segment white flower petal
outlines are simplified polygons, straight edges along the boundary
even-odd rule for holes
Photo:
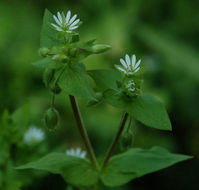
[[[69,29],[71,30],[75,30],[74,29],[78,28],[78,26],[73,26],[71,27],[70,25]]]
[[[72,23],[71,26],[75,26],[80,20],[81,19],[78,19]]]
[[[83,151],[80,156],[81,158],[85,158],[86,157],[86,153],[87,152]]]
[[[123,72],[125,74],[127,74],[127,71],[125,70],[120,66],[119,65],[115,65],[116,69]]]
[[[64,32],[70,33],[73,32],[69,30],[67,31]]]
[[[139,67],[133,72],[135,73],[139,71],[140,67]]]
[[[57,17],[54,15],[53,16],[53,17],[56,23],[61,26],[61,24]]]
[[[131,75],[135,74],[133,73],[135,72],[129,72],[126,74]]]
[[[126,68],[128,67],[126,62],[121,58],[120,60],[121,64],[125,67],[124,68],[128,69]]]
[[[81,150],[81,148],[77,147],[79,148],[74,149],[72,148],[68,150],[66,150],[65,154],[66,152],[66,155],[82,158],[85,158],[86,156],[86,152]]]
[[[136,64],[134,68],[134,69],[138,68],[139,64],[140,66],[141,60],[141,58]]]
[[[63,31],[60,27],[52,23],[50,24],[58,31]]]
[[[70,20],[71,21],[68,20],[69,25],[70,24],[76,19],[77,15],[76,13]]]
[[[70,19],[71,15],[71,11],[69,10],[67,13],[65,20],[65,23],[68,23]]]
[[[126,54],[125,57],[126,62],[128,66],[129,67],[131,63],[130,60],[130,58],[128,54]]]
[[[78,148],[76,150],[76,156],[79,156],[81,152],[81,150],[82,149]]]
[[[132,92],[136,91],[135,90],[135,88],[129,88],[128,90]]]
[[[62,25],[63,23],[62,17],[59,11],[57,14],[59,20]]]
[[[132,58],[132,69],[134,69],[136,61],[136,57],[133,53]]]

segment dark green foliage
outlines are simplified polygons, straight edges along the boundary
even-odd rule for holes
[[[170,166],[174,164],[191,158],[190,156],[169,153],[166,149],[159,147],[154,147],[148,150],[137,148],[130,149],[126,152],[112,157],[109,163],[102,173],[102,182],[108,186],[118,186],[126,183],[133,179],[137,178],[142,176],[162,169]]]

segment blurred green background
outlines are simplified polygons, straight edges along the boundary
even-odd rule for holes
[[[98,42],[110,44],[112,48],[107,54],[91,56],[85,60],[86,68],[113,68],[113,64],[119,64],[119,57],[124,57],[125,53],[135,54],[142,59],[142,65],[146,67],[144,86],[144,90],[160,97],[166,105],[173,127],[173,132],[164,132],[152,129],[135,122],[134,127],[134,146],[146,148],[156,145],[162,146],[173,152],[194,155],[194,159],[161,171],[135,180],[123,188],[110,188],[120,190],[124,189],[128,190],[161,189],[191,190],[199,189],[199,158],[199,54],[199,0],[193,0],[89,0],[65,0],[50,1],[20,0],[16,1],[6,0],[0,0],[0,109],[1,115],[6,108],[11,112],[28,103],[29,112],[25,112],[23,117],[29,117],[29,125],[35,125],[43,129],[47,137],[43,144],[30,149],[23,146],[10,150],[14,154],[10,158],[15,165],[23,163],[52,151],[59,150],[63,151],[71,147],[81,146],[81,141],[78,134],[68,99],[62,93],[56,100],[56,107],[61,114],[60,126],[56,132],[52,133],[45,128],[42,121],[44,111],[50,104],[51,94],[46,90],[42,81],[42,70],[33,67],[31,63],[39,59],[38,53],[40,33],[44,9],[47,8],[52,12],[71,10],[73,14],[77,13],[83,22],[80,28],[80,34],[82,41],[96,38]],[[120,120],[121,111],[105,104],[90,108],[86,107],[86,100],[79,100],[82,113],[93,145],[98,156],[103,157]],[[24,190],[56,189],[65,190],[67,186],[60,176],[28,171],[24,172],[20,171],[17,175],[22,184]],[[15,190],[11,186],[10,190]],[[28,155],[31,151],[32,156]]]

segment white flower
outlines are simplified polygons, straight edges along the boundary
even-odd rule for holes
[[[125,56],[125,60],[121,58],[120,61],[122,65],[123,66],[119,65],[115,65],[116,69],[122,72],[126,75],[132,75],[139,71],[140,67],[139,66],[141,62],[141,60],[138,60],[137,64],[136,61],[136,56],[134,55],[132,55],[132,59],[130,59],[130,57],[127,53]]]
[[[57,16],[53,15],[54,21],[55,19],[56,24],[52,23],[51,24],[55,30],[56,29],[57,31],[68,32],[66,33],[71,33],[73,29],[74,30],[77,29],[79,26],[80,19],[76,19],[77,15],[75,13],[75,15],[71,17],[71,12],[70,10],[68,11],[67,12],[66,17],[63,12],[61,15],[60,12],[57,12]]]
[[[77,147],[79,148],[74,149],[72,148],[68,150],[66,150],[66,155],[68,155],[81,158],[85,158],[86,156],[86,152],[81,150],[81,148]]]
[[[132,80],[131,80],[126,84],[125,88],[130,92],[134,92],[136,90],[135,87],[135,82]]]
[[[30,126],[30,127],[24,135],[24,143],[28,145],[41,142],[43,139],[44,141],[45,135],[45,134],[42,130],[38,128],[33,125]]]

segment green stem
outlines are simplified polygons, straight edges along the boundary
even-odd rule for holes
[[[109,160],[112,155],[115,148],[121,135],[128,117],[128,113],[125,113],[119,127],[117,132],[107,152],[106,156],[102,165],[102,169],[105,168],[105,167],[107,164]]]
[[[55,86],[59,81],[59,80],[63,74],[65,70],[67,65],[64,65],[64,66],[58,76],[56,80],[55,78],[55,84],[54,82]],[[53,93],[52,97],[51,106],[54,107],[55,99],[55,95],[57,94]]]
[[[89,158],[91,162],[95,168],[99,169],[99,166],[95,155],[92,147],[86,130],[84,126],[80,111],[78,105],[78,104],[74,96],[70,95],[69,96],[70,100],[74,115],[75,118],[78,126],[79,131],[86,148],[88,155]]]

